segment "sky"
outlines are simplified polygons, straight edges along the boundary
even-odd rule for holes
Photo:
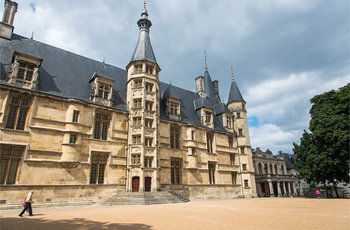
[[[310,100],[313,96],[344,86],[350,81],[349,66],[349,1],[345,0],[214,0],[146,0],[147,8],[152,25],[150,32],[151,41],[157,61],[161,68],[160,80],[195,92],[195,78],[204,74],[206,57],[208,69],[212,80],[218,80],[220,95],[223,102],[227,102],[233,71],[236,82],[247,104],[249,127],[252,148],[259,148],[264,151],[268,149],[277,155],[279,151],[292,154],[293,142],[299,143],[304,129],[308,130],[310,118],[309,111],[311,107]],[[19,4],[14,23],[14,33],[40,41],[81,55],[125,69],[130,60],[137,43],[139,32],[137,23],[143,8],[144,0],[14,0]]]

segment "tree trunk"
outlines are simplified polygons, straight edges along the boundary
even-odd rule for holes
[[[326,190],[326,198],[329,198],[329,193],[328,188],[325,182],[323,182],[323,184]]]
[[[336,184],[337,184],[333,179],[333,186],[336,193],[337,198],[339,198],[339,194],[338,193]]]

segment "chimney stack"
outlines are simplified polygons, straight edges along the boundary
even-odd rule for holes
[[[15,14],[17,12],[18,4],[15,2],[10,1],[12,0],[5,0],[5,6],[2,20],[0,23],[0,37],[5,38],[11,40],[14,28],[13,25]]]
[[[196,85],[196,91],[199,95],[201,97],[206,97],[206,93],[204,87],[204,78],[203,76],[199,76],[195,79]]]
[[[214,80],[213,82],[215,94],[215,97],[218,102],[222,102],[221,101],[219,94],[219,85],[217,80]]]

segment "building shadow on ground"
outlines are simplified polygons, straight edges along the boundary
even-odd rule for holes
[[[25,216],[23,218],[19,217],[1,217],[0,222],[0,229],[3,230],[21,229],[32,230],[42,229],[59,230],[63,229],[66,230],[86,230],[103,229],[132,230],[136,229],[141,230],[150,230],[153,228],[148,225],[142,224],[116,223],[100,222],[82,218],[67,219],[61,220],[50,220]]]

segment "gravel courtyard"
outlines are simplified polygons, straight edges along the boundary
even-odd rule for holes
[[[275,229],[286,230],[303,229],[308,230],[325,229],[350,230],[350,199],[320,199],[286,198],[256,198],[254,199],[214,200],[196,201],[179,204],[150,205],[146,206],[102,206],[42,208],[33,209],[34,216],[30,217],[25,213],[23,218],[17,216],[20,210],[13,210],[1,211],[0,230],[15,229],[44,229],[55,230],[62,229],[66,230],[107,229],[124,229],[151,230],[206,229],[225,230],[238,229],[253,230]]]

